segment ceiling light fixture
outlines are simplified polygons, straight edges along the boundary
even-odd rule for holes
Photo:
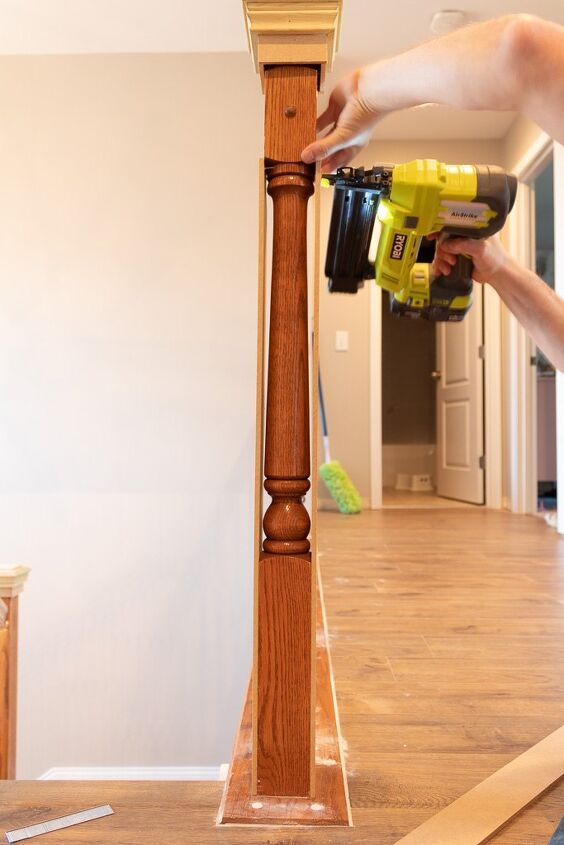
[[[465,12],[457,10],[443,10],[435,13],[431,19],[430,28],[432,33],[437,36],[449,33],[463,26],[467,21],[467,16]]]

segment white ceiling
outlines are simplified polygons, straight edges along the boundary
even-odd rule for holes
[[[247,47],[241,3],[235,0],[81,0],[0,0],[0,54],[33,54],[215,52],[247,52]],[[508,13],[530,12],[564,24],[564,0],[474,0],[393,0],[389,3],[376,0],[344,0],[340,49],[333,73],[328,80],[329,89],[333,80],[350,68],[404,49],[430,35],[429,25],[432,14],[445,6],[466,11],[470,20],[481,20]],[[383,138],[498,138],[504,135],[513,118],[512,114],[466,113],[440,108],[403,112],[390,116],[379,126],[377,134]]]
[[[139,52],[234,52],[247,51],[241,0],[108,0],[0,0],[0,54]],[[536,14],[564,24],[564,2],[560,0],[432,0],[393,0],[389,4],[379,0],[344,0],[340,53],[341,59],[354,63],[364,63],[400,50],[430,35],[429,24],[432,14],[445,6],[465,11],[473,21],[508,13],[527,12]]]

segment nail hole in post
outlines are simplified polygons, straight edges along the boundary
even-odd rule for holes
[[[287,118],[291,118],[295,117],[297,113],[297,109],[296,106],[288,106],[287,108],[286,106],[284,113]]]

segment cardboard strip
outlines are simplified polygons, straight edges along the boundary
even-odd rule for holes
[[[311,674],[314,680],[317,669],[316,642],[316,622],[318,611],[316,605],[319,600],[318,585],[318,553],[317,530],[318,495],[318,439],[319,411],[318,382],[319,356],[319,294],[320,272],[320,192],[321,172],[317,164],[313,200],[313,277],[310,281],[308,287],[312,292],[310,322],[312,340],[310,354],[310,441],[311,481],[310,506],[311,528],[310,533],[312,592],[312,644],[311,648],[312,660]],[[315,706],[316,686],[315,679],[312,688],[311,729],[315,733]],[[311,789],[313,795],[315,791],[315,744],[313,744],[311,766],[312,780]]]
[[[258,600],[259,562],[262,546],[263,493],[264,435],[264,408],[265,386],[264,381],[265,365],[266,285],[266,234],[267,230],[266,207],[266,183],[264,158],[259,159],[258,179],[258,278],[257,301],[257,359],[255,461],[254,544],[254,585],[253,652],[253,665],[257,664],[258,622],[257,618]],[[252,764],[252,790],[256,793],[257,776],[256,767],[256,757]],[[255,747],[257,740],[257,721],[252,719],[252,742]],[[253,700],[257,701],[256,672],[251,679]]]
[[[481,845],[536,798],[564,775],[564,727],[561,727],[492,775],[396,843],[396,845]]]

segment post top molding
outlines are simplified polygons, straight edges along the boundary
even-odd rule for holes
[[[8,567],[0,565],[0,597],[5,598],[10,598],[15,596],[22,592],[25,582],[30,571],[29,567],[19,565]]]
[[[326,71],[331,69],[338,42],[341,16],[342,0],[243,0],[243,5],[249,46],[255,69],[263,77],[264,66],[274,64],[308,64],[320,66],[320,88],[324,80]]]

